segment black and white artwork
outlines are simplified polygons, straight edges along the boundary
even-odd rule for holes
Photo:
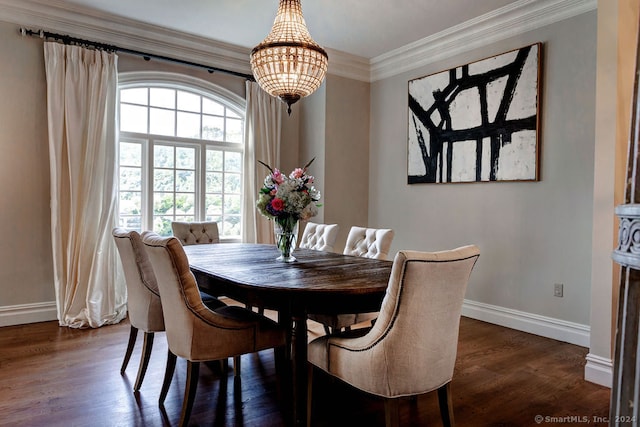
[[[409,81],[408,92],[408,183],[434,183],[508,181],[538,181],[539,81],[540,43],[438,73]]]

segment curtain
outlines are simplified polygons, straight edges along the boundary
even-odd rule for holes
[[[77,328],[96,327],[121,321],[126,315],[126,290],[122,274],[119,270],[116,246],[110,233],[116,222],[116,151],[117,59],[116,54],[46,41],[44,47],[47,88],[48,131],[49,135],[52,250],[58,321],[60,325]]]
[[[253,243],[274,243],[273,226],[271,222],[257,212],[256,205],[257,195],[269,170],[257,162],[259,160],[273,167],[279,167],[279,160],[282,116],[282,105],[281,101],[262,90],[256,82],[246,81],[245,141],[244,171],[245,175],[244,183],[243,228],[243,241]]]

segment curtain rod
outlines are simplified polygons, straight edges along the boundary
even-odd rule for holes
[[[63,35],[40,30],[36,31],[24,28],[20,28],[20,33],[23,37],[27,35],[46,39],[50,39],[61,42],[67,45],[75,45],[103,50],[113,52],[123,52],[143,57],[144,60],[148,61],[152,58],[170,62],[174,62],[194,67],[202,68],[206,69],[209,73],[220,72],[244,78],[248,80],[255,81],[253,75],[238,72],[178,59],[139,51],[108,44],[81,39],[67,35]]]

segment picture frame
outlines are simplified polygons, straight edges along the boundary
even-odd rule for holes
[[[539,181],[540,109],[541,79],[541,42],[433,74],[408,81],[408,115],[407,184],[515,181]]]

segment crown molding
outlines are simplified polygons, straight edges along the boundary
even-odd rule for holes
[[[250,49],[182,32],[172,30],[69,4],[59,0],[0,0],[0,20],[37,30],[44,30],[119,46],[125,48],[250,74],[249,54]],[[597,0],[519,0],[507,6],[371,59],[365,58],[335,50],[327,49],[330,58],[328,73],[357,80],[371,82],[394,76],[461,53],[597,9]]]
[[[250,49],[206,38],[132,20],[78,6],[73,6],[58,0],[0,0],[0,20],[39,30],[43,30],[118,46],[124,48],[159,55],[230,70],[251,75],[249,60]]]
[[[370,81],[372,82],[397,75],[492,43],[512,37],[597,9],[597,0],[520,0],[511,4],[448,29],[371,59],[370,64]]]

